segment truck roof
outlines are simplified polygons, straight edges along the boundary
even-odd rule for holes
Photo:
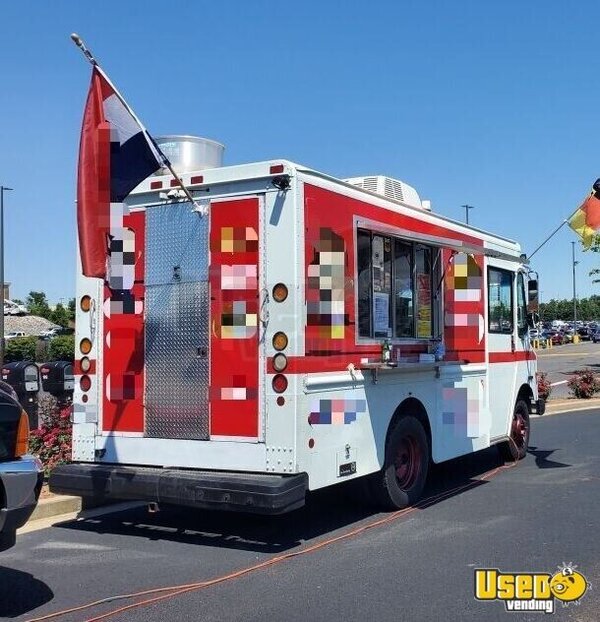
[[[260,192],[263,179],[262,189],[273,190],[269,180],[278,175],[286,174],[294,177],[299,176],[316,184],[361,199],[367,197],[370,203],[374,203],[383,208],[398,211],[399,205],[403,210],[409,210],[418,214],[420,219],[434,224],[442,221],[450,228],[460,233],[480,238],[484,242],[487,253],[492,256],[496,250],[498,256],[515,260],[523,260],[520,244],[513,240],[466,224],[438,213],[428,211],[354,185],[343,180],[300,164],[284,159],[276,159],[263,161],[181,173],[181,179],[196,199],[209,198],[201,193],[211,186],[226,186],[243,181],[258,182],[252,190]],[[178,184],[170,174],[148,177],[127,197],[127,202],[130,207],[143,206],[157,204],[159,196],[162,202],[167,202],[169,192],[173,192],[173,198],[181,199],[177,195]],[[227,194],[230,190],[224,187],[222,193]]]

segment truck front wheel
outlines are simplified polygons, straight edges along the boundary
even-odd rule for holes
[[[398,510],[412,505],[420,498],[426,481],[429,461],[429,447],[427,437],[422,425],[418,419],[412,416],[408,416],[398,419],[387,439],[384,466],[379,472],[370,476],[369,484],[371,493],[378,504],[389,510]]]
[[[500,451],[504,459],[509,462],[513,462],[523,459],[527,453],[530,431],[529,407],[525,401],[521,399],[516,402],[512,420],[509,440],[498,445]]]

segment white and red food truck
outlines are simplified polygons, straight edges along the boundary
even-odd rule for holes
[[[127,197],[126,232],[118,260],[132,277],[111,282],[79,275],[77,286],[77,320],[72,464],[57,467],[51,478],[51,490],[100,499],[138,499],[150,502],[279,514],[302,506],[307,492],[363,476],[372,494],[385,507],[400,508],[415,502],[422,492],[430,462],[438,463],[497,444],[509,459],[523,458],[529,440],[529,414],[545,410],[537,394],[535,353],[529,343],[526,291],[529,271],[518,243],[434,214],[413,188],[395,179],[378,176],[341,180],[283,159],[234,166],[203,168],[202,163],[175,163],[192,195],[207,209],[206,215],[187,201],[169,175],[152,175]],[[173,143],[177,147],[201,140],[187,137]]]

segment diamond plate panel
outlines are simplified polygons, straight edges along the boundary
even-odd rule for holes
[[[209,336],[208,323],[209,311],[208,288],[208,218],[202,218],[191,212],[189,204],[178,204],[149,209],[147,215],[146,244],[146,274],[152,277],[146,288],[146,321],[145,344],[146,369],[145,408],[145,436],[158,438],[209,439],[208,387],[209,383]]]
[[[146,286],[171,283],[175,280],[182,283],[208,280],[208,230],[209,218],[200,216],[192,211],[190,202],[149,207],[146,214],[146,268],[145,276]]]

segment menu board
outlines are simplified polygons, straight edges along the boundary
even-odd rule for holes
[[[417,276],[417,337],[422,338],[428,338],[432,336],[432,310],[431,287],[431,278],[429,274],[420,272]]]
[[[374,332],[376,336],[389,336],[390,332],[389,303],[389,294],[381,292],[376,292],[375,291],[373,301]]]

